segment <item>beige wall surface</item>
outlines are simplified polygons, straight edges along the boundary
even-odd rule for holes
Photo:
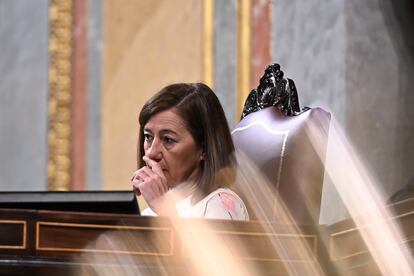
[[[131,189],[130,178],[136,167],[137,135],[138,131],[138,114],[144,102],[157,91],[166,85],[175,82],[193,82],[202,80],[202,37],[203,33],[202,10],[202,1],[196,0],[156,0],[146,1],[124,0],[106,0],[104,6],[104,51],[102,121],[102,162],[103,189],[107,190],[120,189]]]

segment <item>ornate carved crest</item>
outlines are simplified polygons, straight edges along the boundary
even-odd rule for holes
[[[299,102],[296,88],[293,80],[287,78],[283,78],[284,74],[280,69],[280,65],[275,63],[270,65],[266,68],[263,76],[261,77],[259,85],[257,88],[252,90],[246,100],[243,110],[241,118],[242,119],[250,113],[272,106],[279,108],[286,116],[295,116],[310,108],[305,107],[301,112],[299,105]]]

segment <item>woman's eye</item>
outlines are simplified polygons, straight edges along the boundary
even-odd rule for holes
[[[148,134],[144,134],[144,141],[149,142],[152,140],[152,136]]]
[[[169,137],[164,137],[163,139],[166,144],[171,144],[175,142],[175,140]]]

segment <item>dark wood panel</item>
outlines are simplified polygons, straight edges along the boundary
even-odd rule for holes
[[[171,227],[159,227],[137,226],[96,224],[74,223],[48,222],[38,221],[38,232],[37,251],[42,251],[41,255],[55,255],[56,252],[97,252],[104,253],[121,254],[125,253],[137,255],[172,256],[173,254],[174,241],[173,230]]]
[[[205,229],[205,220],[190,220],[182,219],[175,223],[171,223],[167,218],[155,218],[130,215],[87,213],[82,213],[58,211],[48,211],[8,210],[2,209],[0,213],[0,219],[15,217],[31,225],[28,229],[27,247],[22,255],[14,250],[14,255],[8,255],[7,250],[0,248],[0,266],[7,271],[15,267],[23,268],[27,271],[37,268],[42,269],[73,271],[78,272],[89,267],[117,267],[122,270],[122,265],[139,267],[139,271],[148,270],[166,269],[174,275],[177,271],[192,271],[193,267],[188,267],[188,259],[197,258],[193,251],[191,255],[182,244],[181,239],[196,241],[197,239],[206,240],[217,237],[228,243],[241,245],[244,250],[233,250],[230,256],[218,255],[214,258],[233,258],[253,265],[265,274],[269,272],[282,274],[286,273],[284,262],[295,262],[295,266],[301,266],[305,268],[315,262],[319,261],[320,245],[318,233],[319,227],[302,226],[303,235],[301,237],[290,234],[298,228],[289,225],[263,224],[256,222],[246,222],[211,220]],[[278,254],[273,245],[277,244],[287,246],[302,238],[314,254],[304,259],[292,258]],[[0,224],[0,232],[10,230],[10,225]],[[123,264],[124,260],[130,260],[128,264]],[[177,225],[182,228],[177,230]]]
[[[330,260],[333,266],[340,267],[342,272],[348,275],[381,275],[380,269],[373,259],[372,254],[379,251],[390,250],[387,246],[388,240],[383,240],[371,245],[371,252],[365,242],[362,233],[370,233],[366,235],[374,235],[379,232],[379,227],[386,226],[391,232],[397,229],[401,235],[397,234],[393,236],[399,239],[392,242],[394,245],[403,246],[407,246],[411,251],[411,257],[413,257],[414,247],[414,199],[408,200],[384,207],[379,213],[389,213],[392,217],[375,220],[376,216],[369,212],[360,215],[354,218],[341,221],[328,227],[328,241],[329,247],[328,249]],[[357,225],[356,221],[363,222]],[[389,226],[392,222],[393,226]]]
[[[24,220],[0,220],[0,249],[26,249],[27,231],[27,222]]]
[[[379,273],[378,268],[366,247],[360,233],[361,227],[375,227],[375,223],[357,227],[352,219],[327,227],[320,225],[286,225],[270,223],[210,220],[206,228],[206,220],[198,219],[179,219],[174,222],[162,217],[142,217],[135,215],[75,212],[0,209],[0,274],[5,275],[13,274],[20,275],[36,274],[41,275],[77,275],[81,272],[97,275],[99,271],[114,271],[121,274],[126,269],[130,271],[147,271],[143,274],[191,274],[195,271],[191,260],[199,258],[197,252],[189,251],[188,244],[181,241],[190,242],[190,246],[201,240],[208,243],[218,238],[230,251],[220,254],[213,252],[214,258],[231,258],[253,267],[261,274],[278,275],[288,275],[289,265],[294,267],[296,271],[306,272],[316,265],[321,265],[323,271],[328,275],[362,275]],[[413,249],[414,224],[414,202],[404,202],[391,207],[396,212],[391,220],[401,226],[403,236],[401,242]],[[301,246],[307,248],[311,254],[298,255]],[[230,247],[235,244],[241,247]],[[379,245],[377,250],[383,250]]]

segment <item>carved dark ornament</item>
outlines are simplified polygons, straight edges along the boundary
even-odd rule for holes
[[[246,100],[243,110],[241,118],[242,119],[249,114],[262,109],[273,106],[279,108],[286,116],[295,116],[309,109],[307,106],[301,111],[299,104],[298,94],[293,80],[287,78],[283,78],[284,74],[280,69],[280,65],[275,63],[270,65],[266,68],[263,76],[261,77],[260,82],[257,88],[252,90]]]

